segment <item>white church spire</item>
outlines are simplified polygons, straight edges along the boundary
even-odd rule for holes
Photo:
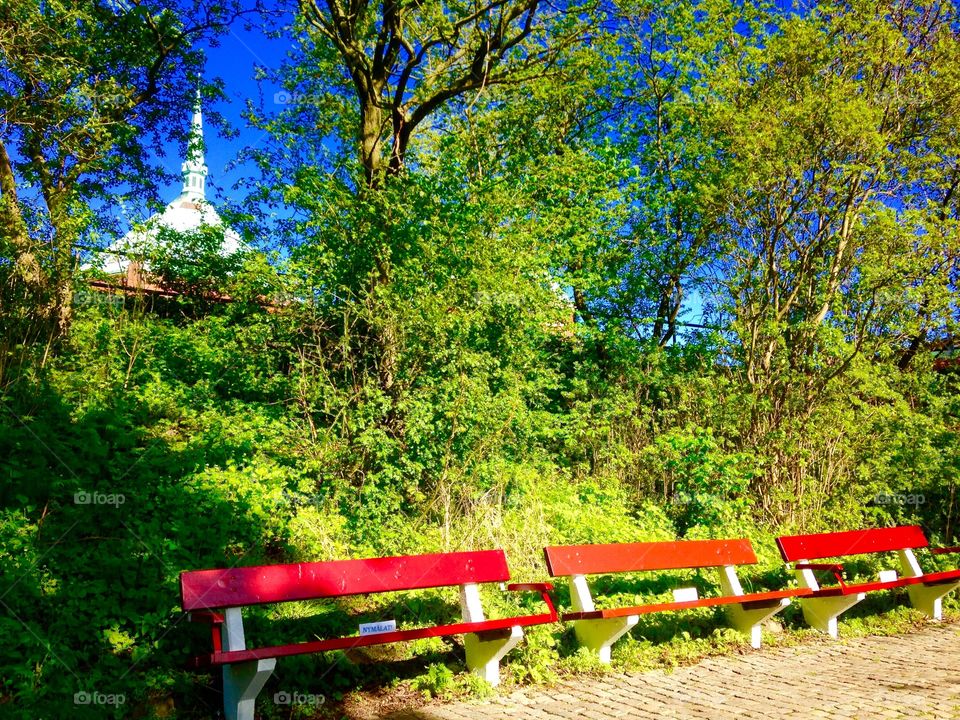
[[[96,266],[128,287],[146,287],[153,282],[148,276],[150,271],[147,261],[138,259],[149,255],[153,248],[171,242],[171,238],[160,234],[162,230],[171,230],[177,233],[192,233],[203,227],[223,228],[223,238],[219,251],[224,257],[240,251],[242,241],[238,234],[224,224],[214,206],[205,200],[205,183],[207,175],[204,153],[201,101],[199,87],[190,126],[185,160],[182,165],[183,181],[182,192],[161,211],[141,224],[137,224],[121,238],[113,242],[96,262]]]
[[[181,198],[186,200],[197,201],[205,200],[205,182],[208,171],[204,161],[204,152],[201,100],[199,88],[198,88],[187,146],[186,159],[182,165],[183,183]]]

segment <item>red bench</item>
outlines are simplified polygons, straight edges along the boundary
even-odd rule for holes
[[[499,659],[524,636],[521,627],[557,621],[557,615],[547,591],[553,589],[549,583],[524,583],[507,585],[509,591],[539,591],[548,610],[542,614],[486,620],[481,604],[478,584],[508,582],[510,576],[503,550],[481,551],[193,571],[180,574],[182,609],[191,613],[191,620],[212,623],[212,652],[193,659],[193,667],[223,667],[224,706],[228,720],[253,720],[255,699],[275,667],[277,658],[299,654],[339,650],[441,636],[464,635],[466,662],[471,671],[495,685],[499,682]],[[245,640],[241,607],[261,604],[343,597],[355,595],[454,586],[459,586],[463,622],[439,626],[396,630],[268,647],[249,648]]]
[[[563,621],[572,621],[580,644],[597,653],[602,662],[609,663],[611,645],[638,622],[640,614],[714,606],[726,606],[731,625],[749,636],[753,647],[760,647],[761,623],[788,605],[791,597],[808,593],[804,588],[745,594],[736,572],[736,566],[755,564],[757,559],[749,539],[731,540],[699,540],[546,547],[545,554],[550,575],[554,577],[568,576],[573,611],[562,615]],[[586,575],[699,568],[718,568],[722,595],[700,598],[695,588],[674,590],[675,601],[609,609],[596,609],[586,578]]]
[[[872,529],[779,537],[776,541],[785,562],[792,563],[800,586],[811,591],[810,595],[799,600],[807,623],[836,638],[838,634],[838,616],[865,598],[867,592],[906,587],[913,606],[938,621],[942,616],[942,597],[960,584],[960,569],[943,572],[923,573],[913,550],[930,546],[920,526],[902,526],[883,529]],[[902,575],[898,577],[895,569],[882,572],[878,581],[847,584],[843,578],[843,565],[838,563],[817,563],[809,561],[892,551],[898,552]],[[829,587],[821,586],[814,571],[828,571],[835,577],[837,584]],[[932,553],[960,552],[960,548],[931,548]]]

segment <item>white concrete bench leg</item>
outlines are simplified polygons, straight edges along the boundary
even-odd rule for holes
[[[596,653],[601,662],[607,664],[611,663],[611,648],[613,643],[638,623],[639,615],[630,615],[625,617],[590,620],[578,620],[574,622],[574,631],[580,645]],[[595,608],[585,575],[574,575],[569,577],[569,583],[572,608],[578,612],[593,612]]]
[[[960,581],[928,585],[914,585],[906,586],[912,606],[928,615],[932,620],[942,621],[942,598],[950,592],[960,586]],[[924,574],[911,549],[898,550],[903,577],[917,577]]]
[[[601,663],[611,664],[611,648],[614,642],[636,625],[639,619],[638,614],[616,618],[574,621],[574,631],[580,645],[596,653]]]
[[[223,666],[224,711],[227,720],[254,720],[256,698],[275,668],[277,658],[271,658]],[[221,638],[222,646],[225,651],[242,650],[246,649],[242,617],[240,608],[230,608],[225,610],[225,620],[221,628]]]
[[[726,611],[729,623],[736,629],[749,637],[752,648],[760,648],[762,625],[766,620],[780,612],[783,608],[790,604],[790,598],[783,598],[778,601],[772,601],[768,603],[745,604],[741,603],[728,605]],[[719,568],[721,589],[725,595],[742,596],[744,593],[734,566],[724,566]]]
[[[806,622],[812,627],[826,633],[833,638],[838,638],[838,617],[844,612],[866,598],[866,594],[862,592],[850,595],[813,598],[807,597],[798,599]],[[808,569],[795,570],[800,587],[810,588],[815,592],[821,590],[813,571]],[[804,559],[799,563],[807,563]]]
[[[276,657],[224,666],[223,671],[224,704],[226,720],[255,720],[255,703],[258,695],[275,668],[276,664]]]
[[[913,607],[923,612],[935,621],[942,621],[942,598],[950,592],[960,586],[960,581],[950,583],[927,585],[912,585],[907,587],[908,594]]]
[[[728,620],[732,627],[749,637],[751,646],[756,649],[761,647],[761,636],[763,623],[778,613],[791,603],[789,598],[781,598],[773,605],[765,604],[759,607],[751,607],[747,604],[741,603],[728,605],[726,609]]]
[[[523,637],[522,627],[514,626],[499,637],[485,639],[476,633],[469,633],[464,636],[464,641],[467,667],[475,675],[483,679],[494,687],[500,683],[500,661],[510,650],[514,648]]]
[[[867,597],[865,593],[850,594],[852,595],[817,598],[803,598],[799,599],[805,620],[812,627],[826,633],[834,639],[838,638],[838,618],[841,614]]]
[[[464,642],[467,667],[471,672],[494,686],[500,683],[499,663],[503,656],[518,644],[524,635],[521,626],[515,626],[499,633],[469,633],[464,636]],[[460,585],[460,597],[463,622],[483,622],[485,618],[480,598],[478,585],[474,583]]]

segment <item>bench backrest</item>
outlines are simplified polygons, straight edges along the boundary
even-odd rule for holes
[[[693,568],[753,564],[758,561],[748,538],[729,540],[691,540],[681,541],[558,546],[546,547],[544,551],[549,572],[554,577],[562,576]]]
[[[776,541],[785,562],[792,562],[896,550],[928,547],[928,541],[920,527],[913,525],[897,527],[778,537]]]
[[[502,582],[510,579],[504,552],[499,550],[421,555],[232,568],[183,572],[180,577],[182,606],[185,611],[222,608],[363,594],[459,585],[471,583]]]

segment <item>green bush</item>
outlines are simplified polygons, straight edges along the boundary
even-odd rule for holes
[[[859,368],[853,378],[859,406],[837,394],[806,421],[755,443],[745,441],[741,426],[751,408],[720,367],[697,367],[657,349],[641,371],[642,352],[623,350],[621,383],[567,375],[567,363],[590,364],[590,339],[544,335],[540,318],[503,317],[501,331],[535,337],[507,358],[488,345],[489,318],[475,317],[473,330],[454,322],[412,349],[398,369],[407,379],[394,398],[341,362],[325,365],[309,354],[301,311],[266,313],[255,305],[186,317],[148,313],[133,305],[85,308],[76,319],[70,343],[40,374],[26,374],[4,388],[0,430],[0,604],[0,702],[22,717],[58,716],[66,706],[77,718],[177,712],[182,717],[210,716],[218,705],[216,676],[185,671],[185,659],[208,649],[203,628],[184,623],[178,607],[178,574],[185,570],[219,566],[487,548],[505,548],[514,580],[544,580],[544,545],[751,536],[761,563],[741,573],[747,588],[778,588],[790,582],[772,542],[778,531],[921,522],[934,538],[950,543],[955,533],[956,393],[950,378]],[[478,690],[463,673],[461,640],[452,638],[344,655],[285,659],[267,689],[293,688],[335,699],[359,688],[402,680],[433,696]],[[259,608],[247,612],[251,636],[265,643],[354,632],[362,618],[394,617],[405,627],[454,621],[459,613],[455,590]],[[737,646],[720,615],[710,610],[647,618],[615,651],[615,661],[631,668],[671,663]],[[567,672],[596,670],[559,626],[532,629],[510,659],[506,676],[517,682],[545,682]],[[674,585],[692,582],[715,592],[715,577],[695,572],[596,580],[606,602],[667,599]],[[483,588],[485,607],[492,617],[541,611],[539,595]],[[793,497],[788,484],[771,494],[757,492],[771,465],[788,450],[804,469]],[[95,692],[124,704],[74,706],[74,695]],[[923,496],[923,503],[877,502],[887,496]],[[868,607],[852,617],[866,629],[875,627]],[[782,616],[789,628],[803,627],[794,609]],[[780,525],[768,521],[775,508],[791,510]],[[566,586],[555,591],[561,607],[569,602]],[[867,576],[877,569],[868,564],[850,566]],[[947,561],[924,557],[931,569]],[[655,395],[657,412],[642,404]]]

